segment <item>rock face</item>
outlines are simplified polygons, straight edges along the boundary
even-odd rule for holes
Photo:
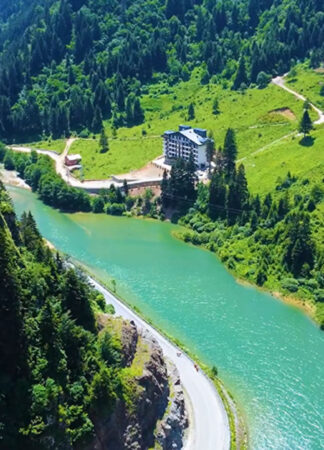
[[[106,418],[93,418],[96,437],[86,450],[147,450],[151,448],[174,449],[181,449],[184,431],[188,427],[188,422],[183,393],[179,376],[174,366],[166,362],[163,356],[162,349],[156,341],[147,331],[139,333],[134,323],[124,322],[121,336],[121,340],[124,357],[123,362],[126,367],[133,368],[132,363],[138,365],[140,361],[144,361],[141,374],[134,377],[132,388],[134,393],[135,401],[130,409],[123,400],[118,400],[113,414]],[[141,352],[145,356],[141,358]]]
[[[126,368],[130,366],[134,358],[136,351],[138,339],[138,333],[136,325],[133,321],[127,322],[125,321],[122,328],[122,334],[121,339],[123,355],[123,364]]]
[[[171,389],[171,394],[169,397],[169,404],[163,418],[158,425],[155,435],[156,436],[156,440],[160,445],[163,450],[176,449],[181,449],[183,446],[183,440],[184,430],[188,428],[189,423],[188,418],[188,414],[186,409],[184,393],[177,368],[170,362],[168,362],[169,382]]]

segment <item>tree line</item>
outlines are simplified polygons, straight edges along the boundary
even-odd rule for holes
[[[123,361],[120,343],[105,330],[100,333],[94,312],[108,312],[103,296],[90,286],[85,276],[68,266],[59,254],[53,254],[45,244],[30,213],[24,213],[18,222],[8,194],[0,182],[0,345],[1,357],[0,364],[1,396],[0,400],[1,448],[47,449],[61,446],[65,448],[81,448],[90,444],[96,434],[95,423],[99,418],[107,418],[114,411],[117,400],[124,403],[126,410],[131,401],[127,393],[130,388],[122,375]]]
[[[310,57],[312,66],[317,66],[323,57],[324,28],[323,7],[321,0],[290,0],[284,3],[271,0],[212,1],[208,0],[151,0],[148,5],[147,0],[98,2],[94,0],[55,0],[29,1],[22,9],[18,0],[3,3],[0,12],[0,89],[0,137],[10,139],[41,135],[65,136],[72,131],[87,133],[87,131],[99,132],[105,119],[111,120],[114,127],[135,125],[144,121],[144,112],[140,102],[140,95],[152,81],[165,79],[171,84],[188,79],[194,67],[202,67],[201,83],[227,78],[234,89],[241,89],[254,82],[263,87],[273,74],[286,72],[297,60]]]
[[[243,164],[236,165],[237,147],[234,129],[227,129],[222,151],[218,151],[217,159],[218,163],[211,174],[210,182],[206,184],[200,182],[195,178],[193,162],[176,161],[168,177],[165,172],[162,183],[161,202],[162,210],[175,221],[187,227],[187,231],[180,234],[183,239],[204,246],[218,254],[226,265],[235,272],[242,270],[242,275],[259,285],[272,288],[279,285],[280,289],[295,293],[299,288],[320,304],[324,299],[324,259],[323,248],[315,241],[312,229],[313,214],[324,197],[324,191],[320,186],[314,185],[310,192],[300,195],[290,193],[298,182],[297,178],[288,173],[286,179],[278,181],[275,195],[269,193],[262,198],[258,195],[252,195],[249,190]],[[304,187],[308,184],[306,180],[300,180]]]
[[[26,181],[26,182],[45,204],[67,212],[77,212],[81,211],[85,212],[104,213],[112,215],[124,215],[128,214],[137,215],[148,215],[156,218],[159,216],[160,202],[160,198],[155,198],[151,189],[146,189],[143,194],[135,195],[130,195],[129,189],[126,179],[124,182],[122,188],[116,187],[112,184],[109,189],[102,189],[97,196],[92,196],[82,189],[71,187],[56,173],[53,162],[48,156],[42,155],[38,155],[36,151],[33,151],[29,154],[21,153],[6,149],[5,145],[0,142],[0,164],[2,161],[6,170],[16,170],[19,176]],[[101,150],[108,151],[109,145],[105,140],[105,136],[102,132]]]

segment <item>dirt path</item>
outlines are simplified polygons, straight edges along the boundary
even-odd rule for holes
[[[238,160],[237,159],[237,163],[240,163],[251,157],[256,155],[257,154],[261,153],[266,150],[273,145],[289,137],[297,134],[296,130],[292,132],[279,138],[274,141],[273,141],[248,155]]]
[[[272,83],[281,88],[285,90],[293,95],[298,99],[306,102],[306,98],[302,95],[286,86],[285,83],[285,78],[287,74],[272,79]],[[319,119],[313,123],[317,125],[324,123],[324,113],[317,107],[314,104],[310,103],[311,106],[315,112],[319,115]]]
[[[112,185],[119,187],[123,187],[123,178],[115,177],[104,180],[95,180],[81,181],[74,177],[64,163],[66,155],[67,155],[71,146],[78,138],[69,138],[66,143],[65,149],[61,154],[48,150],[37,149],[21,146],[11,146],[10,148],[15,151],[29,153],[33,150],[40,154],[48,156],[55,161],[55,168],[58,175],[70,186],[83,189],[91,193],[97,193],[102,189],[108,189]],[[161,181],[162,177],[155,174],[150,175],[137,180],[132,180],[128,182],[129,188],[148,187],[159,185]]]
[[[302,101],[306,101],[306,98],[302,95],[286,86],[284,80],[287,74],[272,79],[272,83],[281,88],[285,90],[293,95],[298,99]],[[273,145],[289,137],[294,135],[298,135],[298,131],[295,131],[275,140],[252,153],[238,160],[237,162],[240,163],[244,161],[250,157],[263,152]],[[317,107],[314,104],[310,103],[311,106],[315,112],[319,115],[319,119],[313,123],[316,125],[324,124],[324,113]]]

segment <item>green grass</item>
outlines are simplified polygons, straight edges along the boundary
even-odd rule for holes
[[[284,179],[289,171],[294,175],[304,178],[309,178],[310,182],[321,184],[324,177],[324,129],[319,129],[312,132],[311,136],[314,140],[311,146],[303,146],[301,136],[294,136],[290,137],[270,146],[262,152],[255,155],[247,157],[243,162],[245,166],[250,189],[254,193],[264,194],[274,189],[279,178]]]
[[[109,139],[110,151],[102,155],[99,151],[99,144],[98,140],[91,139],[87,140],[81,139],[74,142],[70,149],[69,153],[79,153],[82,157],[83,175],[85,179],[104,179],[108,178],[112,175],[116,175],[126,173],[132,170],[139,169],[156,157],[161,153],[161,148],[160,139],[147,137],[134,140]]]
[[[318,107],[324,111],[324,96],[320,96],[320,89],[324,84],[324,69],[317,69],[315,70],[308,67],[308,63],[303,64],[299,65],[287,76],[286,85],[292,89],[303,95],[307,98]]]
[[[236,131],[239,153],[238,157],[243,158],[296,130],[303,110],[303,102],[297,99],[291,94],[276,86],[270,84],[266,89],[249,89],[244,93],[232,91],[226,87],[226,83],[201,86],[200,81],[200,72],[196,70],[188,82],[183,82],[171,87],[164,81],[147,87],[141,101],[146,115],[145,123],[135,127],[118,129],[117,139],[113,139],[110,121],[105,123],[106,132],[109,138],[110,150],[105,155],[99,152],[98,135],[95,139],[80,139],[71,146],[70,153],[80,153],[82,157],[83,172],[82,176],[86,179],[104,179],[138,169],[162,153],[162,133],[169,129],[177,129],[178,125],[187,122],[187,109],[190,102],[195,104],[195,119],[189,122],[193,126],[205,128],[212,131],[217,147],[222,146],[227,127],[232,127]],[[296,75],[288,85],[305,95],[320,106],[322,99],[319,95],[319,83],[324,76],[309,69],[304,65],[298,65],[296,71]],[[33,146],[60,151],[64,148],[64,140],[50,142],[46,141],[32,144]],[[264,186],[273,187],[274,173],[266,174],[266,178],[261,180],[260,191]],[[216,116],[212,114],[212,106],[215,96],[219,99],[220,113]],[[287,107],[293,114],[289,117],[285,116],[276,110]],[[272,152],[268,150],[256,158],[258,165],[260,160]],[[286,169],[284,164],[278,168],[281,173]],[[317,119],[317,114],[311,110],[313,120]],[[269,171],[277,161],[270,161]],[[275,144],[281,148],[285,143]],[[289,161],[293,164],[291,170],[294,171],[294,161]],[[253,177],[250,182],[255,185]]]
[[[142,105],[145,110],[146,119],[144,124],[135,127],[118,129],[117,139],[112,139],[111,123],[106,121],[105,126],[110,143],[110,152],[103,155],[99,153],[97,140],[80,140],[74,143],[70,151],[72,153],[79,153],[83,156],[84,179],[101,179],[116,175],[140,168],[155,157],[162,154],[162,141],[161,134],[167,129],[177,129],[179,124],[187,122],[187,108],[190,102],[195,102],[195,119],[189,122],[193,126],[205,128],[213,132],[217,147],[222,146],[227,127],[232,127],[236,130],[239,153],[239,157],[243,157],[297,129],[298,122],[302,114],[303,102],[296,99],[293,95],[274,85],[270,85],[265,89],[249,89],[244,93],[232,91],[219,84],[201,86],[199,71],[195,71],[189,82],[182,82],[173,87],[161,82],[150,86],[142,99]],[[212,105],[215,97],[219,99],[221,113],[216,116],[212,114]],[[280,108],[289,108],[295,117],[288,118],[279,113],[272,112]],[[311,112],[313,119],[317,118],[316,114]],[[143,131],[147,133],[143,139]]]
[[[25,144],[26,146],[37,149],[41,149],[54,151],[58,153],[62,153],[66,145],[66,140],[64,139],[58,139],[56,140],[46,140],[35,142]]]

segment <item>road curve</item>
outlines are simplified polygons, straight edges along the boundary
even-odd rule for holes
[[[97,193],[102,189],[108,189],[113,185],[122,188],[123,186],[123,180],[118,181],[112,178],[104,180],[89,180],[81,181],[74,177],[65,165],[65,157],[68,153],[71,146],[77,138],[68,138],[64,151],[60,154],[54,151],[39,149],[33,149],[29,147],[13,145],[9,147],[14,151],[29,153],[33,150],[40,154],[45,155],[54,160],[56,172],[67,184],[73,187],[82,189],[90,193]],[[136,180],[128,181],[128,187],[150,186],[149,185],[161,182],[161,177],[156,178],[147,178],[140,180]]]
[[[286,75],[282,76],[279,76],[272,79],[272,83],[285,90],[293,95],[297,98],[303,101],[306,101],[306,98],[302,95],[286,86],[284,82],[284,79]],[[314,104],[310,103],[311,106],[314,111],[319,115],[319,119],[313,123],[317,125],[324,123],[324,113],[317,107]]]
[[[103,294],[107,302],[115,307],[116,314],[128,320],[133,320],[140,329],[147,329],[159,343],[165,356],[171,360],[176,366],[179,372],[182,383],[190,400],[193,418],[193,425],[190,430],[188,439],[185,445],[185,450],[228,450],[230,447],[230,432],[227,414],[222,401],[215,387],[202,371],[197,372],[191,359],[184,354],[180,357],[176,356],[180,350],[156,330],[133,312],[133,311],[98,283],[94,279],[90,278],[90,282],[97,290]]]

